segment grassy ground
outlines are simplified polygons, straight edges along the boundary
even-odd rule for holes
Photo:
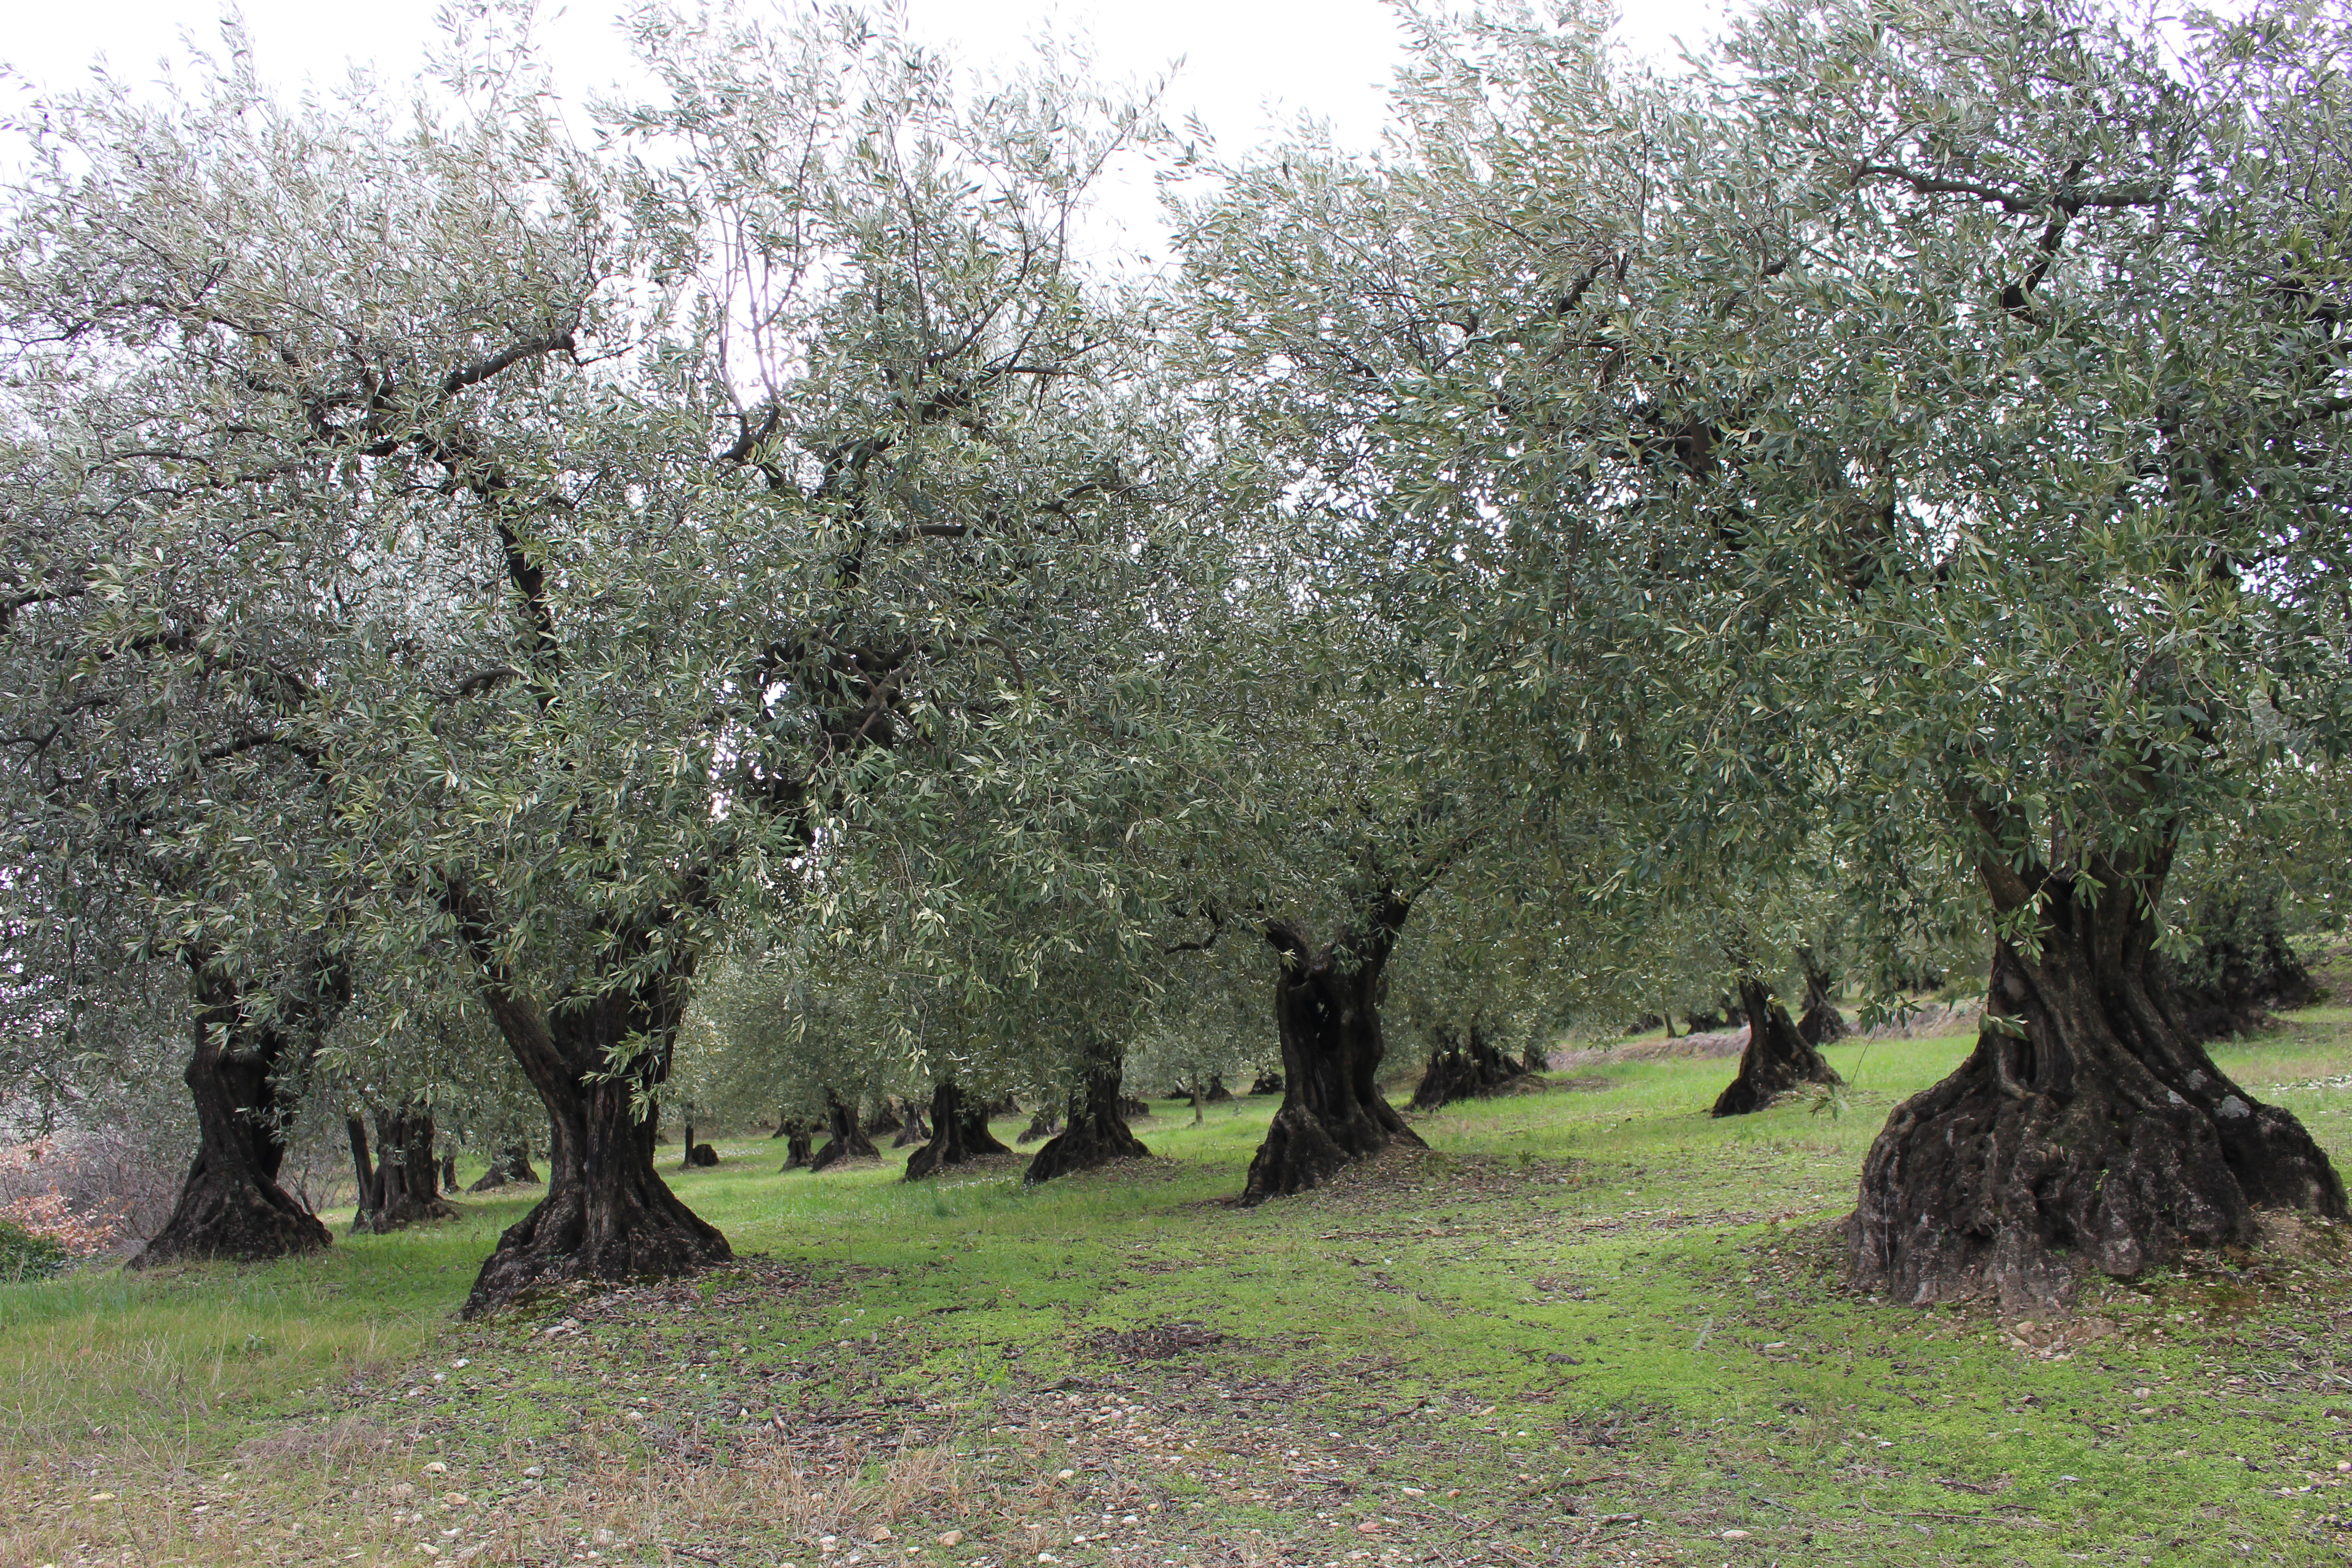
[[[0,1287],[0,1562],[24,1563],[562,1562],[826,1565],[1534,1563],[2160,1563],[2336,1561],[2352,1552],[2352,1368],[2339,1364],[2352,1289],[2331,1230],[2305,1229],[2283,1250],[2097,1290],[2064,1322],[2002,1324],[1983,1311],[1903,1309],[1841,1285],[1833,1228],[1887,1108],[1952,1068],[1963,1038],[1834,1047],[1855,1091],[1837,1115],[1796,1104],[1720,1123],[1703,1114],[1731,1067],[1717,1059],[1580,1065],[1547,1092],[1473,1104],[1422,1121],[1432,1152],[1382,1162],[1316,1194],[1248,1211],[1230,1205],[1272,1100],[1213,1108],[1202,1126],[1171,1103],[1140,1128],[1155,1160],[1026,1192],[1005,1168],[919,1186],[898,1182],[899,1160],[823,1176],[779,1175],[780,1144],[721,1141],[721,1166],[672,1178],[733,1240],[742,1264],[691,1281],[553,1298],[482,1326],[452,1321],[478,1259],[529,1201],[471,1202],[460,1221],[280,1266]],[[2278,1034],[2216,1052],[2240,1081],[2296,1110],[2343,1166],[2352,1167],[2352,1010],[2312,1009]]]

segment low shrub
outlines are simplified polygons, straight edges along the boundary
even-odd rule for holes
[[[13,1282],[50,1278],[63,1271],[71,1261],[71,1254],[55,1239],[31,1233],[5,1220],[0,1220],[0,1282]]]

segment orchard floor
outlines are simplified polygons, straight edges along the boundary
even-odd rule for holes
[[[821,1176],[779,1174],[780,1143],[720,1141],[721,1166],[672,1178],[734,1241],[740,1266],[684,1282],[553,1297],[482,1325],[453,1321],[480,1257],[530,1201],[469,1202],[460,1221],[282,1265],[0,1287],[0,1561],[14,1563],[708,1563],[819,1568],[1633,1563],[2312,1563],[2352,1557],[2352,1270],[2325,1227],[2291,1252],[2200,1266],[2092,1292],[2065,1322],[2006,1325],[1981,1310],[1913,1310],[1855,1295],[1840,1282],[1833,1236],[1867,1146],[1894,1101],[1950,1069],[1969,1042],[1952,1038],[1833,1047],[1855,1091],[1838,1114],[1797,1103],[1721,1123],[1704,1114],[1731,1063],[1677,1059],[1587,1063],[1540,1093],[1468,1105],[1421,1121],[1433,1151],[1382,1162],[1316,1194],[1245,1211],[1230,1204],[1273,1100],[1213,1107],[1202,1126],[1169,1102],[1139,1127],[1154,1159],[1027,1192],[1013,1166],[920,1186],[898,1181],[899,1159]],[[2242,1082],[2293,1108],[2352,1170],[2352,1010],[2325,1007],[2217,1055]]]

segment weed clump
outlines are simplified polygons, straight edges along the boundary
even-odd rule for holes
[[[0,1282],[17,1282],[51,1278],[64,1271],[73,1259],[66,1248],[54,1238],[31,1233],[10,1222],[0,1220]]]

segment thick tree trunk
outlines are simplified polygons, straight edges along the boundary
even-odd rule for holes
[[[185,956],[192,972],[194,1047],[184,1076],[197,1110],[200,1145],[166,1223],[131,1262],[141,1268],[183,1259],[263,1260],[323,1249],[332,1242],[326,1226],[277,1183],[286,1152],[282,1129],[295,1110],[282,1075],[291,1071],[303,1039],[314,1042],[343,995],[341,970],[329,963],[314,966],[310,994],[281,1005],[269,1022],[254,1021],[233,983],[211,968],[209,954],[192,950]]]
[[[787,1141],[786,1159],[779,1173],[808,1168],[811,1164],[814,1143],[813,1128],[805,1121],[789,1120],[778,1131]]]
[[[377,1165],[366,1183],[370,1202],[353,1211],[352,1233],[388,1233],[414,1223],[453,1217],[456,1212],[439,1195],[440,1165],[434,1153],[435,1122],[429,1109],[418,1102],[389,1110],[375,1111]],[[366,1160],[362,1139],[353,1136],[354,1161]]]
[[[1475,1025],[1468,1032],[1466,1047],[1461,1037],[1450,1030],[1437,1032],[1438,1048],[1433,1051],[1423,1078],[1408,1107],[1415,1110],[1431,1110],[1457,1100],[1490,1094],[1525,1076],[1523,1068],[1490,1046]]]
[[[828,1141],[811,1161],[812,1171],[822,1171],[853,1159],[879,1159],[879,1151],[861,1127],[856,1103],[843,1101],[833,1090],[826,1090],[826,1122]]]
[[[1284,1057],[1285,1097],[1250,1167],[1242,1202],[1253,1205],[1317,1186],[1349,1162],[1369,1158],[1395,1143],[1425,1146],[1379,1091],[1375,1079],[1384,1051],[1379,1008],[1385,963],[1410,910],[1407,901],[1385,891],[1368,908],[1362,926],[1319,952],[1301,928],[1286,921],[1268,921],[1263,931],[1279,956],[1274,1008]]]
[[[2100,889],[2095,904],[2080,901],[2072,874],[1986,863],[1996,910],[2007,915],[2042,899],[2040,953],[2032,960],[2005,942],[1995,948],[1985,1023],[1974,1052],[1955,1074],[1898,1107],[1869,1152],[1848,1235],[1857,1280],[1913,1304],[1991,1295],[2011,1310],[2035,1310],[2066,1302],[2084,1270],[2125,1279],[2179,1258],[2187,1249],[2252,1243],[2257,1206],[2296,1207],[2338,1220],[2347,1217],[2346,1190],[2326,1157],[2290,1112],[2261,1104],[2229,1080],[2189,1034],[2148,968],[2155,927],[2146,912],[2159,897],[2168,854],[2143,867],[2094,862],[2085,877]]]
[[[926,1121],[922,1106],[910,1099],[904,1106],[904,1125],[892,1142],[893,1148],[909,1147],[928,1143],[931,1137],[931,1131]]]
[[[1798,1024],[1798,1031],[1806,1042],[1816,1047],[1841,1039],[1848,1034],[1848,1026],[1834,1000],[1835,975],[1809,950],[1801,950],[1800,958],[1805,982],[1802,1009]]]
[[[1234,1097],[1223,1083],[1220,1074],[1212,1074],[1204,1099],[1209,1103],[1223,1103],[1231,1101]]]
[[[990,1131],[986,1108],[968,1104],[958,1085],[950,1080],[936,1086],[930,1110],[931,1140],[909,1156],[904,1179],[910,1181],[924,1179],[947,1167],[987,1155],[1013,1152]]]
[[[476,961],[484,1001],[551,1119],[550,1187],[542,1202],[504,1234],[478,1275],[462,1314],[471,1318],[546,1285],[576,1279],[616,1281],[680,1274],[730,1259],[726,1237],[679,1201],[659,1176],[655,1165],[656,1113],[636,1116],[639,1099],[650,1101],[667,1075],[692,967],[689,953],[671,950],[667,967],[646,969],[641,963],[667,935],[661,920],[649,921],[614,934],[596,966],[601,990],[564,997],[546,1009],[523,994],[497,956],[498,944],[486,905],[461,887],[451,888],[448,901]],[[631,1041],[649,1044],[614,1070],[616,1059]]]
[[[778,1123],[772,1135],[772,1139],[788,1137],[792,1130],[796,1124],[795,1121],[789,1116],[780,1112]]]
[[[1743,975],[1738,982],[1741,1010],[1748,1021],[1749,1036],[1737,1075],[1714,1103],[1711,1114],[1717,1117],[1750,1113],[1767,1108],[1776,1098],[1807,1082],[1835,1086],[1843,1080],[1801,1032],[1761,979]]]
[[[476,1193],[495,1190],[511,1184],[536,1184],[541,1179],[531,1165],[529,1144],[519,1139],[499,1146],[484,1175],[468,1188],[467,1192]]]
[[[1284,1090],[1284,1082],[1281,1073],[1258,1073],[1248,1092],[1253,1097],[1281,1094]]]
[[[1105,1044],[1089,1051],[1081,1084],[1068,1100],[1066,1128],[1042,1146],[1024,1174],[1024,1184],[1034,1184],[1080,1171],[1096,1168],[1120,1159],[1147,1157],[1150,1152],[1127,1126],[1128,1101],[1122,1091],[1123,1058],[1118,1047]]]
[[[1048,1105],[1040,1105],[1028,1125],[1014,1137],[1015,1145],[1023,1145],[1055,1136],[1062,1131],[1062,1118],[1060,1113]]]
[[[884,1096],[878,1112],[865,1122],[866,1131],[870,1135],[887,1132],[895,1133],[904,1130],[904,1118],[895,1097]]]

